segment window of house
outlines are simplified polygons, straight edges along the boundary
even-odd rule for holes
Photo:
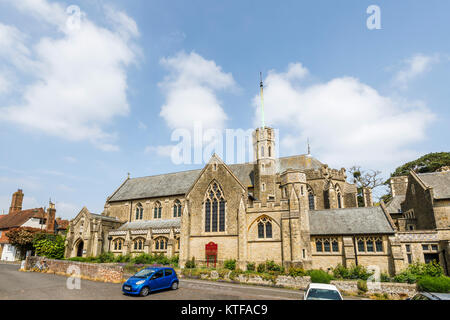
[[[412,256],[410,253],[408,254],[407,255],[408,264],[412,264]]]
[[[218,184],[215,182],[211,184],[206,193],[205,208],[205,232],[221,232],[225,231],[226,202],[224,198],[222,190]]]
[[[310,192],[309,190],[308,195],[309,209],[311,210],[315,210],[315,200],[314,195],[311,190]]]
[[[422,244],[422,250],[427,251],[429,250],[429,246],[424,244]]]
[[[361,237],[357,238],[357,244],[358,252],[369,252],[371,253],[376,251],[377,252],[383,252],[383,245],[382,238],[380,237]]]
[[[340,192],[338,193],[337,194],[338,208],[342,208],[342,205],[341,194]]]
[[[143,238],[138,238],[133,241],[134,249],[135,250],[142,250],[144,249],[144,245],[145,241]]]
[[[263,217],[259,219],[258,219],[257,223],[258,231],[258,238],[262,239],[267,238],[272,238],[272,222],[270,218],[268,217]]]
[[[263,183],[262,186],[262,191],[265,191],[265,183]]]
[[[318,240],[316,240],[316,252],[323,252],[323,246],[322,241]]]
[[[167,238],[163,237],[159,237],[155,239],[155,250],[166,250],[167,248],[167,242],[168,242]]]
[[[381,239],[377,239],[375,243],[376,247],[376,251],[379,252],[383,252],[383,241]]]
[[[358,251],[361,252],[365,252],[365,244],[364,240],[360,239],[357,241],[358,247]]]
[[[330,209],[329,193],[328,189],[327,191],[326,189],[324,192],[324,208],[326,209]]]
[[[161,204],[158,200],[155,204],[154,209],[154,218],[157,219],[161,218],[162,214],[161,216],[162,208]]]
[[[339,247],[337,238],[317,238],[315,239],[316,247],[316,252],[339,252]]]
[[[123,243],[123,239],[119,238],[119,239],[114,240],[113,244],[114,250],[122,250]]]
[[[179,200],[175,200],[173,208],[173,217],[181,217],[182,206],[180,201]]]
[[[407,244],[405,245],[406,251],[407,252],[411,252],[411,248],[409,244]]]
[[[438,245],[432,245],[431,248],[432,251],[437,251],[438,249]]]
[[[139,202],[136,207],[135,218],[137,220],[142,220],[143,218],[143,207]]]

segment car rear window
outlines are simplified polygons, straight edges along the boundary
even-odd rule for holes
[[[341,298],[338,292],[334,290],[324,289],[320,289],[312,288],[314,289],[310,289],[308,293],[307,300],[341,300]]]

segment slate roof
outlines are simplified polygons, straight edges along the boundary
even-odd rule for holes
[[[398,214],[399,212],[399,208],[401,211],[401,204],[405,199],[405,195],[395,195],[386,205],[386,207],[388,212],[394,214]]]
[[[33,217],[38,218],[45,218],[45,212],[43,208],[35,208],[31,209],[23,210],[18,212],[5,215],[0,219],[0,229],[8,229],[18,227],[20,226]]]
[[[164,219],[146,220],[142,220],[129,222],[116,229],[120,231],[125,230],[133,230],[156,229],[160,229],[169,228],[173,227],[178,228],[181,226],[181,219],[179,218],[176,218],[172,219]]]
[[[97,214],[89,212],[93,217],[93,218],[97,218],[103,220],[114,221],[118,221],[118,218],[114,217],[110,217],[99,214]]]
[[[417,174],[420,180],[428,187],[433,188],[433,194],[435,199],[445,199],[450,198],[450,171],[446,171],[442,172],[438,172],[426,173]]]
[[[128,179],[109,199],[109,202],[120,201],[176,195],[182,195],[186,193],[195,181],[200,173],[202,169],[192,170],[151,176]],[[300,169],[304,170],[321,168],[322,164],[316,159],[307,155],[293,156],[276,159],[277,172],[280,173],[288,169]],[[235,164],[229,165],[230,170],[232,171],[244,186],[253,186],[254,182],[254,163],[244,163],[242,164]]]
[[[334,209],[311,211],[309,213],[311,235],[336,235],[359,234],[393,234],[394,232],[385,214],[380,206],[376,206],[374,207],[351,208],[339,209]]]

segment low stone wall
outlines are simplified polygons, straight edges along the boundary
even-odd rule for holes
[[[33,256],[26,258],[24,270],[29,271],[35,271],[66,275],[68,276],[76,274],[79,269],[79,276],[83,279],[116,283],[121,283],[123,276],[123,269],[121,266],[108,264],[91,263],[63,260],[56,260]]]
[[[417,288],[415,284],[385,282],[377,283],[379,284],[367,282],[367,287],[368,289],[367,294],[376,294],[374,293],[383,294],[387,294],[391,296],[406,297],[410,297],[414,296],[417,292]],[[358,294],[357,281],[333,280],[330,283],[336,286],[339,290],[344,291],[348,293]]]
[[[298,289],[306,289],[310,282],[310,276],[299,277],[295,277],[287,276],[282,275],[270,278],[266,278],[262,276],[249,274],[239,274],[233,277],[231,271],[221,275],[218,271],[213,270],[213,271],[202,273],[199,278],[206,280],[217,280],[249,284],[266,286],[279,287],[291,288]],[[183,276],[189,277],[193,277],[188,274]]]

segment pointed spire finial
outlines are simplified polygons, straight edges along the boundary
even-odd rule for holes
[[[260,87],[261,105],[261,110],[262,124],[262,128],[266,127],[265,126],[264,111],[264,104],[263,91],[263,87],[262,72],[260,72]]]
[[[128,180],[130,177],[130,173],[128,171],[127,176]]]
[[[311,154],[310,149],[310,145],[309,138],[307,138],[307,152],[308,150],[307,154],[310,155]]]

